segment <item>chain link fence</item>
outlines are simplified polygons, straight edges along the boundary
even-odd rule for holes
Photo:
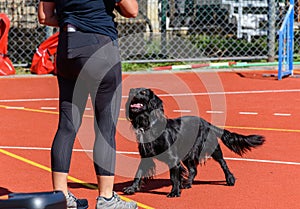
[[[126,19],[117,14],[116,18],[120,39],[121,57],[124,62],[151,62],[174,61],[198,61],[221,60],[250,60],[263,59],[274,60],[277,56],[278,37],[277,33],[289,5],[289,1],[281,0],[139,0],[140,13],[136,19]],[[45,39],[55,32],[55,29],[39,25],[37,18],[37,10],[38,0],[0,0],[0,12],[8,15],[11,21],[8,48],[10,58],[15,65],[30,65],[35,50]],[[300,35],[298,30],[295,30],[295,55],[299,54]],[[295,28],[297,29],[299,20],[298,1],[295,1]]]

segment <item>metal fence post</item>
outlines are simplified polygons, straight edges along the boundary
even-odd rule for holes
[[[167,56],[167,35],[167,30],[166,32],[167,26],[167,8],[168,0],[161,0],[161,52],[162,56],[166,58]]]
[[[276,15],[275,0],[269,0],[269,5],[268,18],[269,22],[268,27],[268,62],[274,62],[275,60],[275,37],[276,33],[275,22]]]

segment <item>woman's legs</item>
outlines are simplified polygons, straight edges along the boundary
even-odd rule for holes
[[[65,195],[66,196],[68,195],[68,191],[67,182],[68,173],[58,172],[52,172],[52,179],[53,189],[56,191],[62,191]]]
[[[87,91],[83,87],[79,95],[73,95],[74,90],[76,82],[76,80],[65,79],[65,78],[58,76],[59,92],[59,122],[57,131],[54,139],[52,144],[51,155],[52,178],[53,186],[53,190],[59,190],[63,191],[66,195],[68,194],[67,183],[67,178],[70,166],[71,159],[73,146],[77,132],[80,126],[82,118],[88,95]]]
[[[86,69],[86,73],[90,76],[88,76],[92,81],[89,86],[92,102],[94,109],[95,118],[94,122],[95,138],[93,153],[94,165],[98,183],[98,195],[107,198],[111,198],[113,194],[114,177],[116,156],[116,141],[115,143],[116,125],[118,120],[121,101],[121,90],[122,92],[121,84],[122,80],[121,69],[121,64],[118,59],[118,49],[110,43],[110,45],[105,46],[105,52],[110,52],[107,57],[104,52],[95,53],[96,58],[94,57],[87,62],[88,67]],[[106,58],[109,57],[116,60],[116,62],[110,60]]]
[[[118,119],[121,100],[121,80],[122,80],[120,63],[116,63],[100,80],[100,84],[95,94],[91,94],[95,110],[95,126],[96,138],[94,148],[94,164],[98,182],[99,195],[97,198],[96,209],[100,209],[104,208],[109,209],[137,209],[137,205],[134,201],[127,202],[123,200],[113,191],[115,166],[116,152],[115,138],[116,130],[116,124]]]
[[[100,82],[98,89],[94,92],[93,90],[91,95],[95,92],[94,96],[92,96],[95,112],[95,120],[94,125],[95,132],[96,137],[94,145],[94,164],[97,177],[99,192],[99,196],[110,198],[113,196],[113,190],[114,178],[116,155],[116,141],[115,143],[116,126],[119,115],[120,106],[121,100],[121,69],[120,64],[118,64],[115,66],[104,75]]]
[[[111,198],[113,194],[112,192],[113,190],[114,180],[114,176],[105,176],[97,175],[97,179],[99,195],[100,196],[107,198]]]
[[[94,109],[95,119],[94,127],[96,136],[93,153],[95,171],[97,176],[99,195],[96,208],[118,208],[122,209],[137,208],[135,203],[127,203],[120,199],[113,191],[116,154],[115,133],[116,135],[116,125],[119,115],[122,88],[121,87],[122,78],[121,71],[121,65],[118,48],[115,42],[112,43],[109,37],[90,34],[93,37],[99,38],[100,45],[95,48],[95,45],[91,45],[89,52],[95,51],[91,57],[84,57],[68,60],[58,59],[58,73],[65,75],[71,74],[73,68],[80,68],[79,75],[75,74],[77,81],[73,81],[73,84],[66,88],[66,83],[68,83],[66,79],[59,79],[60,93],[60,116],[59,128],[53,143],[51,155],[52,159],[53,183],[54,189],[59,188],[63,190],[67,190],[67,177],[69,170],[72,149],[75,137],[81,122],[82,116],[88,95],[90,93]],[[86,54],[87,47],[83,47],[82,52],[78,54]],[[82,204],[84,208],[88,205],[86,201]],[[84,34],[84,38],[87,38],[87,34]],[[77,42],[81,38],[77,36]],[[65,100],[64,93],[67,95]],[[65,52],[69,50],[60,50]],[[63,58],[63,55],[58,57]],[[66,70],[63,73],[62,69]],[[73,96],[76,96],[75,101]],[[112,200],[108,201],[109,197]]]
[[[112,190],[113,190],[116,155],[116,144],[115,139],[116,129],[116,125],[119,115],[121,99],[121,84],[122,80],[121,69],[121,65],[118,47],[108,36],[96,35],[93,37],[97,38],[100,44],[99,47],[91,57],[86,62],[79,76],[80,80],[85,80],[88,87],[91,98],[94,111],[94,123],[95,139],[93,153],[94,166],[98,183],[99,195],[108,198],[112,197]]]

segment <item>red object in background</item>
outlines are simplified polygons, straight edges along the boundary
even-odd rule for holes
[[[12,63],[7,54],[8,36],[10,25],[10,21],[7,15],[2,13],[0,13],[0,75],[11,75],[15,74],[15,70]]]
[[[31,73],[38,74],[56,74],[56,63],[55,65],[56,59],[56,54],[58,42],[58,39],[59,31],[51,36],[42,43],[40,45],[37,49],[36,52],[33,57],[31,67],[30,69]]]

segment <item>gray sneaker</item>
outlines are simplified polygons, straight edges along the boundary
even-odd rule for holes
[[[66,196],[67,208],[68,209],[87,209],[88,207],[88,203],[87,199],[78,199],[69,191],[68,190],[68,195]]]
[[[97,199],[96,209],[137,209],[137,203],[133,201],[127,202],[123,200],[119,197],[117,193],[113,192],[113,196],[111,200],[108,201],[103,198],[104,197],[99,196]]]

